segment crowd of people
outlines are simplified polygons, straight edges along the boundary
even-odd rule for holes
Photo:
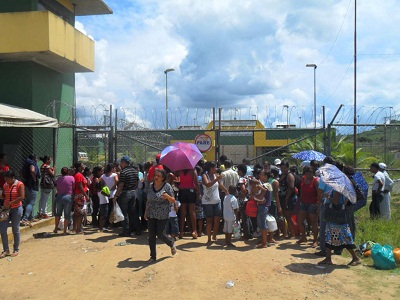
[[[56,194],[54,206],[55,234],[62,230],[62,234],[84,234],[86,226],[91,226],[104,233],[113,233],[121,228],[119,236],[126,237],[147,233],[150,251],[149,264],[157,260],[156,245],[157,237],[170,247],[172,256],[177,252],[176,243],[179,239],[190,237],[196,239],[206,233],[208,247],[216,242],[221,228],[225,236],[224,247],[235,247],[232,236],[236,229],[235,237],[247,240],[256,239],[255,248],[266,248],[274,245],[283,239],[294,239],[296,244],[306,244],[313,248],[321,247],[316,255],[326,257],[318,264],[332,264],[331,251],[339,254],[346,248],[352,256],[351,265],[356,265],[360,263],[354,251],[356,247],[354,241],[356,233],[353,204],[344,195],[323,182],[319,175],[319,161],[302,162],[301,171],[295,166],[290,166],[288,161],[278,159],[250,166],[250,159],[243,159],[243,163],[236,166],[224,155],[216,162],[199,161],[195,168],[173,172],[159,163],[160,155],[155,156],[155,162],[134,165],[129,156],[123,156],[118,163],[113,163],[88,169],[82,162],[75,163],[73,167],[62,167],[59,176],[50,156],[41,157],[42,165],[38,167],[36,155],[29,155],[19,175],[8,168],[5,154],[0,154],[0,181],[4,208],[9,209],[9,219],[0,223],[3,251],[0,258],[18,255],[20,238],[19,226],[32,226],[32,222],[49,217],[47,205],[50,194],[54,190]],[[373,173],[372,200],[369,208],[371,218],[390,218],[390,192],[393,185],[384,163],[372,163],[369,170]],[[322,164],[331,164],[347,175],[356,189],[358,184],[352,179],[354,169],[326,156]],[[110,223],[110,216],[117,203],[124,218],[119,224]],[[330,218],[332,207],[342,207],[343,220]],[[11,224],[14,237],[14,247],[11,253],[8,243],[7,227]],[[271,230],[267,220],[270,215],[276,221],[278,230]],[[40,188],[39,210],[35,216],[33,211]],[[87,219],[91,214],[91,223]]]

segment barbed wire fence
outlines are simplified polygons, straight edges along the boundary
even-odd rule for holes
[[[370,157],[383,160],[394,165],[399,157],[400,147],[398,141],[400,136],[398,122],[400,114],[390,107],[361,106],[357,112],[356,138],[357,149],[350,149],[354,138],[353,107],[344,105],[338,110],[333,123],[329,124],[331,117],[324,117],[322,108],[317,115],[317,125],[314,131],[313,116],[306,113],[313,108],[291,106],[223,108],[219,110],[212,108],[169,108],[169,127],[165,129],[165,111],[162,107],[154,108],[116,108],[103,104],[92,106],[70,106],[55,101],[48,109],[48,115],[54,116],[54,111],[61,112],[58,118],[62,127],[59,132],[72,130],[74,135],[70,138],[59,139],[66,144],[74,143],[73,156],[66,154],[70,149],[65,146],[65,153],[59,148],[60,157],[66,155],[76,161],[78,151],[87,153],[91,164],[103,164],[114,160],[124,154],[129,154],[141,163],[150,159],[173,141],[178,140],[193,140],[198,133],[209,131],[216,140],[219,155],[225,154],[236,162],[247,156],[257,162],[279,156],[288,151],[288,144],[299,143],[303,140],[324,133],[325,139],[318,151],[332,153],[332,145],[336,145],[344,136],[347,143],[346,154],[356,151],[368,152]],[[218,120],[258,120],[265,128],[256,130],[251,126],[239,126],[240,122],[224,125],[222,129],[218,127]],[[262,147],[255,145],[255,137],[261,133],[270,135],[264,140],[273,140],[273,142],[265,142]],[[311,131],[295,136],[288,132],[300,132],[300,129]],[[363,157],[357,167],[361,166],[366,161]],[[349,163],[350,159],[344,158]],[[214,127],[210,126],[214,122]]]

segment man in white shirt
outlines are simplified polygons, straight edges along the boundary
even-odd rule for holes
[[[236,186],[238,182],[239,178],[239,176],[237,172],[232,169],[232,161],[230,160],[226,160],[225,163],[225,171],[223,171],[224,176],[222,180],[224,186],[227,187],[232,186],[230,185]]]
[[[391,197],[391,193],[394,183],[394,182],[390,177],[386,170],[387,166],[383,163],[379,163],[379,170],[383,173],[385,177],[385,181],[383,193],[383,200],[380,204],[380,209],[381,217],[385,219],[390,220],[391,218],[391,210],[390,205]]]
[[[380,171],[379,170],[379,165],[376,161],[370,165],[370,171],[374,174],[373,178],[374,178],[372,189],[372,201],[369,208],[370,211],[370,215],[371,219],[376,219],[380,217],[381,216],[380,207],[380,203],[382,202],[383,198],[383,193],[385,186],[385,178],[384,174]]]

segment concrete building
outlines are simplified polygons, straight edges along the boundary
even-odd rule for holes
[[[73,106],[75,105],[75,73],[86,72],[93,72],[95,68],[95,44],[92,39],[74,28],[76,16],[111,14],[112,10],[101,0],[0,0],[0,102],[26,108],[44,114],[51,103],[57,101]],[[42,151],[44,142],[52,145],[53,134],[51,130],[45,131],[37,129],[31,129],[29,136],[24,138],[24,154]],[[0,136],[2,148],[0,152],[6,153],[9,157],[16,153],[21,143],[22,129],[0,129]],[[65,163],[72,162],[73,148],[73,129],[64,129],[59,131],[58,141],[62,141],[63,152],[71,156],[59,156]],[[65,106],[59,105],[57,109],[52,111],[57,119],[62,120],[65,114],[71,114],[71,110],[67,110]],[[52,153],[48,149],[46,153],[36,153],[40,155]]]

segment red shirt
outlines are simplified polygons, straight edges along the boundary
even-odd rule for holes
[[[164,169],[163,165],[155,165],[157,166],[153,166],[149,169],[147,179],[150,182],[152,182],[154,178],[156,168],[157,169],[159,169],[164,170]]]
[[[301,199],[303,203],[312,204],[316,204],[318,201],[317,193],[317,188],[315,187],[315,183],[318,179],[316,176],[309,185],[305,183],[305,178],[302,179],[301,188]]]
[[[4,205],[6,205],[17,198],[18,197],[20,197],[20,190],[21,186],[24,187],[24,185],[21,181],[15,180],[13,184],[10,187],[6,182],[3,187],[4,191],[5,198]],[[22,198],[20,201],[16,203],[11,205],[11,208],[17,208],[21,206],[22,204]]]
[[[8,170],[10,169],[8,165],[1,166],[0,164],[0,185],[2,188],[5,183],[5,180],[3,176],[6,171],[10,171]]]
[[[88,190],[88,182],[87,180],[82,173],[79,172],[74,175],[75,183],[75,189],[74,191],[75,195],[81,194],[82,193],[80,188],[79,187],[79,183],[82,183],[83,188],[86,193]]]

